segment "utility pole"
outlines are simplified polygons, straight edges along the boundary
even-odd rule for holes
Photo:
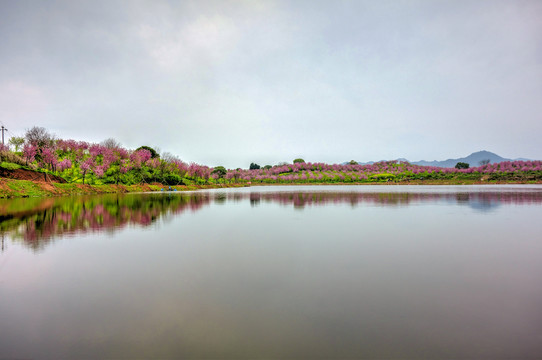
[[[9,130],[2,125],[1,127],[2,137],[2,143],[4,146],[4,131],[8,131]]]

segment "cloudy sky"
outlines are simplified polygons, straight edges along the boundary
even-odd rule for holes
[[[97,142],[112,137],[129,149],[145,144],[177,155],[186,162],[247,168],[250,163],[273,164],[302,157],[307,161],[337,163],[351,160],[366,161],[404,157],[414,161],[462,157],[479,150],[493,151],[504,157],[542,159],[542,1],[489,0],[409,1],[321,1],[309,0],[279,1],[203,1],[28,1],[0,0],[0,122],[9,129],[8,135],[21,136],[30,126],[43,126],[58,137]]]

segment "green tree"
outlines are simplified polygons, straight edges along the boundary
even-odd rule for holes
[[[456,169],[467,169],[471,166],[467,163],[463,162],[458,162],[455,166]]]
[[[294,163],[305,163],[305,160],[301,158],[296,158],[298,159],[294,159],[293,162]]]
[[[260,169],[260,165],[259,165],[255,163],[251,163],[249,169],[251,170],[255,170]]]
[[[136,151],[143,149],[148,150],[151,154],[151,158],[159,158],[160,156],[156,150],[148,146],[142,146],[138,148],[137,147]]]
[[[20,147],[24,144],[25,138],[23,137],[11,137],[9,141],[9,144],[14,146],[15,150],[15,152],[18,152]]]
[[[215,174],[218,176],[218,180],[224,178],[227,172],[227,170],[222,166],[218,166],[216,167],[215,167],[211,173],[211,174]]]

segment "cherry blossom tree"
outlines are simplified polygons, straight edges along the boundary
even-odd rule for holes
[[[26,161],[26,165],[33,162],[35,159],[36,154],[37,156],[37,151],[38,147],[29,143],[27,143],[23,148],[23,154]]]
[[[85,176],[87,173],[89,171],[94,167],[95,163],[94,164],[94,160],[91,156],[81,163],[80,167],[82,175],[82,180],[84,185],[85,183]]]

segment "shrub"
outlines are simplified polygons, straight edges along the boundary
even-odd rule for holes
[[[387,173],[381,173],[379,174],[373,174],[369,176],[370,181],[371,180],[378,181],[384,181],[393,180],[397,177],[393,174]]]
[[[2,146],[4,147],[0,147],[0,162],[12,163],[17,164],[22,166],[26,165],[26,164],[25,160],[18,155],[10,151],[9,150],[6,146]]]
[[[164,180],[164,184],[167,185],[184,185],[183,180],[179,175],[175,174],[169,174],[165,176]]]
[[[458,162],[455,166],[456,169],[467,169],[471,166],[467,163],[463,162]]]

